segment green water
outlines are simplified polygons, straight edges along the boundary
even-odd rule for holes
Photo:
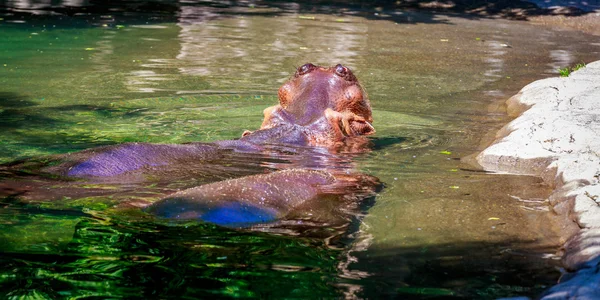
[[[379,178],[386,185],[344,238],[332,244],[323,238],[232,230],[201,223],[173,223],[150,218],[137,208],[114,209],[124,197],[155,200],[164,189],[132,186],[127,193],[109,184],[89,187],[107,190],[105,196],[65,197],[52,202],[11,197],[0,199],[0,298],[19,299],[92,298],[206,298],[210,297],[313,298],[490,298],[514,295],[536,295],[559,277],[558,262],[551,257],[560,242],[544,204],[532,205],[514,200],[543,198],[549,191],[537,178],[484,174],[459,160],[480,150],[480,141],[508,121],[499,104],[532,80],[556,75],[558,67],[600,59],[598,38],[571,31],[556,31],[519,22],[346,7],[281,4],[232,7],[218,4],[170,3],[140,8],[132,2],[130,7],[99,7],[74,8],[74,15],[32,15],[9,9],[0,13],[0,154],[1,163],[132,141],[171,143],[232,139],[261,125],[263,108],[275,104],[277,88],[304,62],[326,65],[341,63],[350,66],[370,94],[377,133],[372,151],[356,158],[357,169]],[[2,180],[11,180],[10,175],[0,174]]]

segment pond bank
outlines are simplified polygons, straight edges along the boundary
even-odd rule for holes
[[[507,111],[510,116],[518,117],[497,132],[496,141],[477,156],[478,163],[486,170],[504,173],[533,175],[542,177],[554,190],[548,200],[553,212],[562,218],[563,254],[563,262],[566,269],[571,272],[562,276],[560,283],[549,290],[542,299],[561,299],[573,297],[600,297],[600,200],[600,107],[600,61],[596,61],[566,77],[550,78],[533,82],[507,101]]]

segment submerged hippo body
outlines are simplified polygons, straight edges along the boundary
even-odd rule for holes
[[[376,185],[376,179],[353,172],[348,158],[338,155],[339,149],[355,149],[354,144],[364,145],[364,136],[374,133],[370,105],[366,94],[351,71],[343,66],[321,67],[305,63],[279,90],[279,104],[264,110],[265,117],[260,129],[253,132],[246,131],[240,139],[210,143],[166,144],[132,143],[96,148],[60,156],[59,162],[43,168],[43,172],[81,180],[119,183],[152,180],[171,180],[188,177],[208,178],[198,186],[176,192],[147,206],[146,211],[161,217],[183,219],[197,219],[225,226],[242,227],[271,222],[293,215],[304,218],[303,212],[310,211],[308,215],[318,215],[313,209],[334,198],[346,202],[371,193]],[[281,158],[282,162],[263,162],[270,157]]]

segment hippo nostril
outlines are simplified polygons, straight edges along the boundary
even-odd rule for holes
[[[303,75],[307,73],[308,73],[316,68],[316,66],[310,63],[307,63],[298,68],[297,73],[299,75]]]
[[[335,71],[336,75],[340,76],[341,77],[346,77],[349,71],[348,68],[343,66],[344,65],[339,64],[335,66]]]

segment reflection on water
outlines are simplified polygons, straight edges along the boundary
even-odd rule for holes
[[[226,3],[159,2],[156,9],[134,1],[105,10],[86,1],[5,1],[11,9],[0,13],[0,116],[0,161],[5,163],[21,158],[68,152],[103,145],[134,141],[169,143],[230,139],[259,126],[264,108],[274,104],[277,88],[298,66],[306,62],[328,65],[343,63],[354,69],[371,97],[377,134],[372,151],[355,159],[359,171],[381,178],[385,186],[365,215],[335,247],[320,239],[228,230],[199,223],[157,223],[136,209],[114,212],[113,206],[119,203],[119,192],[29,206],[17,198],[0,199],[0,237],[3,241],[1,295],[53,297],[97,296],[102,297],[207,297],[216,296],[265,297],[425,297],[488,298],[520,294],[533,295],[556,280],[555,261],[551,258],[557,243],[549,215],[539,210],[521,209],[519,199],[541,198],[548,192],[538,179],[480,173],[458,160],[477,151],[482,136],[508,121],[498,103],[532,80],[556,74],[556,68],[600,58],[597,38],[573,32],[557,32],[523,23],[393,11],[320,6],[292,3],[230,6]],[[159,186],[130,186],[140,199],[154,200]],[[174,190],[196,182],[180,180],[167,187]],[[115,190],[113,185],[96,185],[89,189]],[[63,5],[73,7],[71,16],[61,11]],[[267,167],[271,161],[260,157],[256,162]],[[74,7],[95,8],[97,12],[85,12]],[[12,175],[0,172],[2,180]]]
[[[554,71],[560,69],[565,68],[565,66],[570,66],[574,65],[574,56],[572,52],[568,50],[561,49],[559,50],[551,50],[550,53],[550,58],[554,61],[548,64],[550,70]]]
[[[366,48],[366,25],[359,22],[346,22],[343,18],[334,23],[331,17],[322,15],[318,17],[327,21],[323,25],[314,16],[303,18],[301,14],[292,13],[283,18],[266,19],[261,17],[237,17],[210,24],[204,23],[205,16],[197,11],[205,11],[201,8],[190,6],[182,6],[179,25],[181,29],[178,37],[182,48],[177,56],[180,73],[188,75],[209,76],[222,87],[235,87],[239,80],[244,80],[245,87],[258,89],[265,86],[271,87],[277,83],[268,81],[274,74],[279,74],[281,80],[289,76],[289,69],[290,58],[294,58],[296,64],[309,54],[312,62],[320,63],[342,62],[352,68],[359,57],[357,50]],[[268,57],[268,62],[259,60]],[[270,26],[264,26],[267,21]]]

